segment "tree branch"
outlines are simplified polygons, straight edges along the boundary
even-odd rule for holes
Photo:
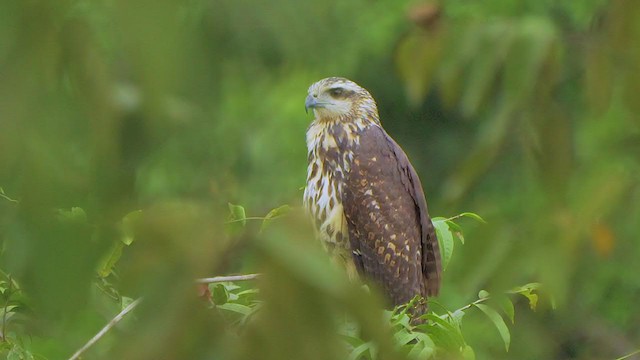
[[[104,327],[92,338],[81,348],[72,355],[68,360],[75,360],[79,358],[84,352],[98,341],[102,337],[113,327],[124,318],[124,316],[130,312],[139,305],[143,298],[138,298],[131,303],[126,307],[118,314]]]
[[[216,277],[196,279],[196,283],[203,284],[216,283],[221,282],[242,281],[251,280],[255,279],[261,275],[259,274],[248,274],[244,275],[221,276]]]
[[[143,298],[138,298],[131,303],[119,313],[92,338],[81,348],[72,355],[68,360],[76,360],[88,349],[92,346],[112,328],[119,322],[130,312],[139,305]],[[248,274],[244,275],[222,276],[206,278],[195,279],[196,283],[203,284],[234,281],[238,281],[253,280],[260,276],[260,274]]]

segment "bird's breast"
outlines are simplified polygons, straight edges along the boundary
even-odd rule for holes
[[[354,154],[354,149],[359,142],[355,130],[344,124],[335,124],[329,125],[318,123],[313,123],[307,133],[308,160],[307,179],[304,195],[305,206],[314,221],[317,235],[331,254],[337,255],[346,259],[350,259],[347,223],[343,213],[342,194],[344,180],[350,170]]]

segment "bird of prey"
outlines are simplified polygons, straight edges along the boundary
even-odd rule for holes
[[[312,109],[315,116],[307,131],[308,163],[307,181],[304,193],[304,204],[314,223],[318,236],[332,256],[355,268],[360,276],[380,289],[392,306],[405,304],[418,294],[424,298],[437,295],[441,280],[441,260],[438,242],[427,208],[425,197],[417,174],[403,150],[383,129],[379,119],[376,102],[367,90],[345,78],[331,77],[320,80],[309,87],[305,103],[306,110]]]

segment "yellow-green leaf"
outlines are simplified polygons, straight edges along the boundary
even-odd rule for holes
[[[124,244],[129,245],[134,241],[134,236],[135,226],[137,222],[138,222],[142,215],[142,210],[137,210],[129,213],[122,219],[121,227],[123,234],[123,236],[121,240]]]
[[[291,206],[285,204],[279,207],[273,209],[265,216],[263,221],[261,227],[260,231],[264,230],[266,227],[273,219],[284,216],[290,212],[291,210]]]
[[[246,225],[246,213],[244,207],[230,203],[228,203],[229,211],[230,211],[229,222],[237,222],[244,226]]]

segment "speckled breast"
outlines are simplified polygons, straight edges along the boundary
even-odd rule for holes
[[[347,262],[351,260],[347,223],[343,212],[342,197],[343,182],[349,171],[350,163],[353,159],[353,147],[357,145],[357,139],[353,134],[357,131],[357,127],[344,124],[325,124],[313,122],[307,132],[308,160],[307,182],[304,194],[304,203],[315,224],[317,235],[331,255],[338,256]]]

